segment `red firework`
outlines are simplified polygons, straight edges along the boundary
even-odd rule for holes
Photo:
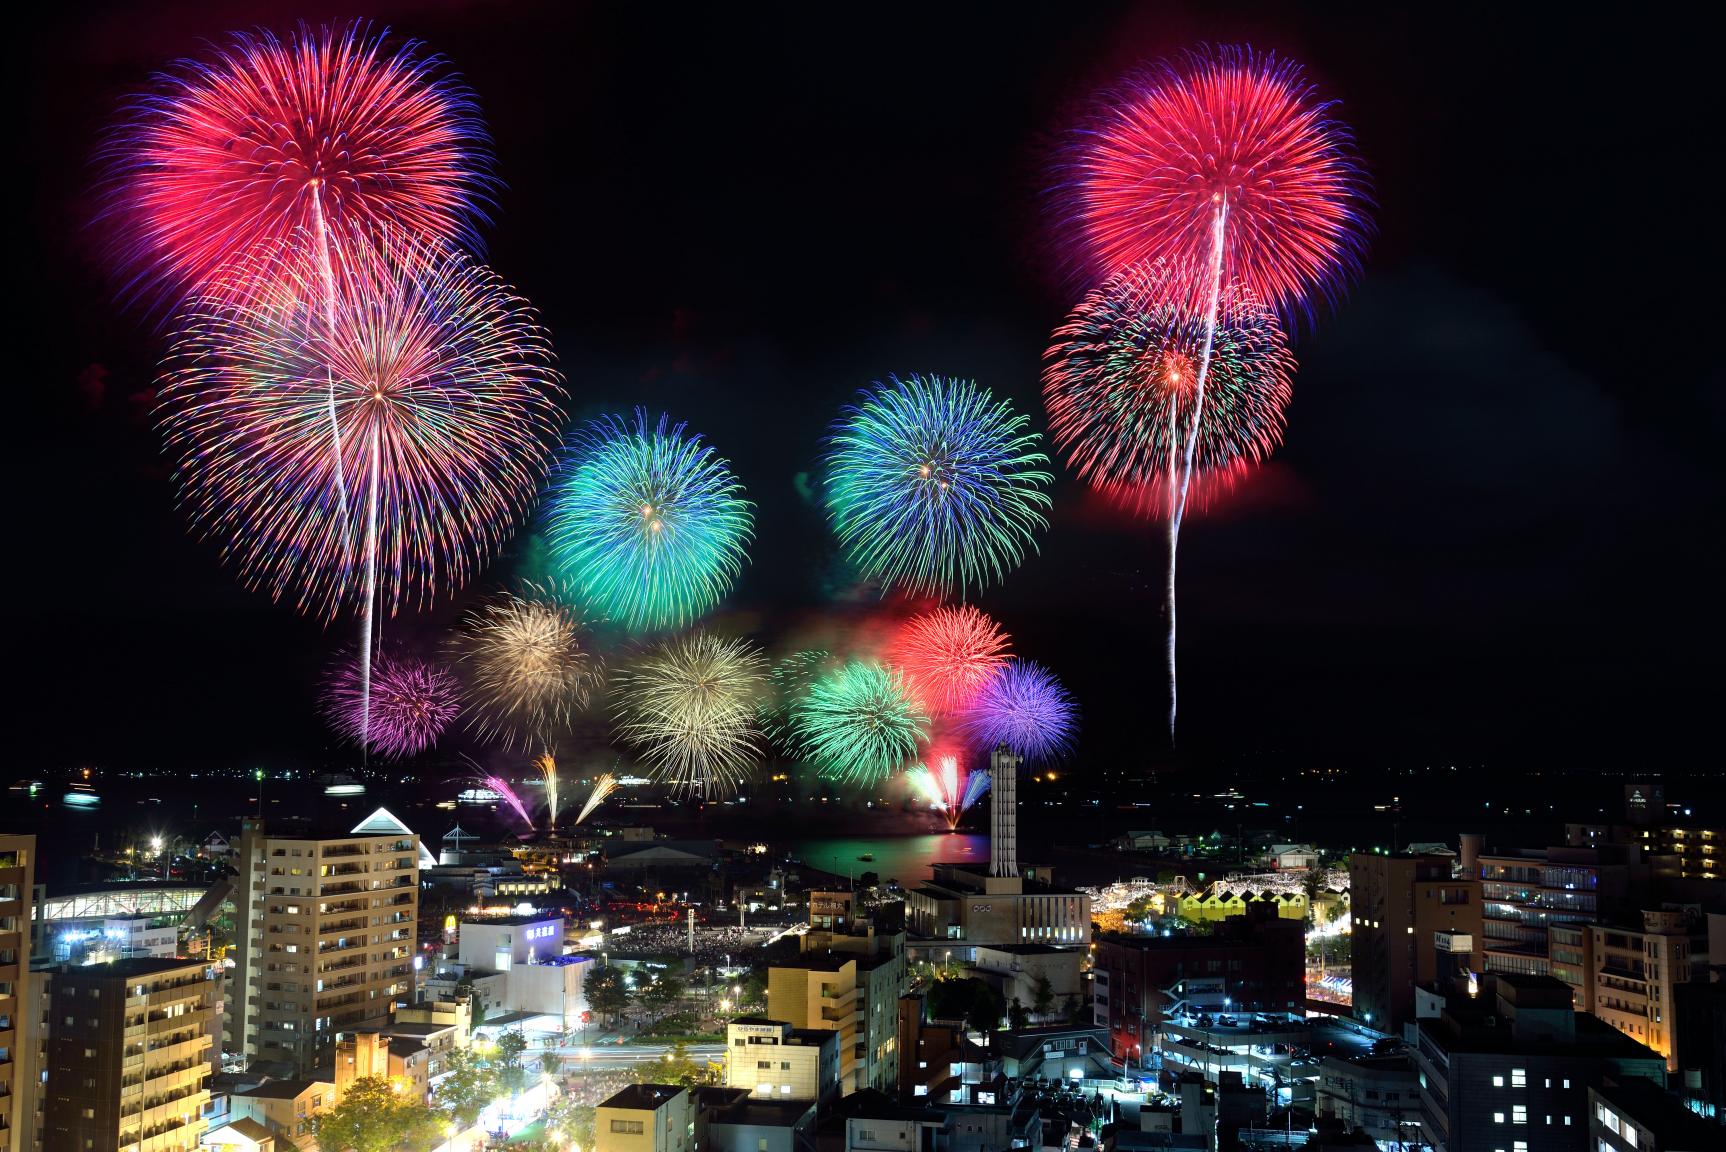
[[[440,59],[420,56],[412,43],[390,49],[361,22],[313,30],[303,25],[284,40],[267,31],[235,34],[207,58],[182,62],[158,80],[156,91],[131,100],[103,152],[107,170],[102,217],[114,228],[113,251],[132,295],[176,295],[207,290],[218,267],[260,243],[281,243],[297,235],[372,235],[382,224],[410,237],[474,244],[473,226],[489,185],[489,147],[468,89],[441,73]]]
[[[1156,259],[1192,272],[1191,306],[1203,312],[1220,212],[1226,208],[1221,274],[1224,282],[1237,282],[1286,315],[1305,309],[1314,293],[1330,300],[1355,273],[1365,240],[1365,184],[1346,129],[1328,116],[1330,105],[1317,99],[1298,65],[1244,47],[1193,52],[1130,77],[1077,135],[1065,163],[1063,197],[1067,225],[1095,275],[1106,277]]]
[[[1009,661],[1010,639],[993,619],[973,606],[943,607],[911,618],[903,625],[891,648],[890,658],[904,676],[908,686],[931,714],[950,714],[966,708],[979,690]]]

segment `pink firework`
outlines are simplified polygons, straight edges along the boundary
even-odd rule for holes
[[[314,30],[304,25],[284,39],[268,31],[235,34],[203,59],[182,61],[158,80],[154,91],[131,100],[105,148],[104,222],[113,228],[113,250],[131,295],[172,297],[206,290],[225,262],[261,243],[282,242],[302,233],[325,245],[331,237],[373,236],[383,226],[412,237],[473,245],[490,181],[489,146],[469,90],[411,43],[393,47],[358,22]]]
[[[384,652],[371,663],[369,718],[359,657],[353,654],[337,662],[326,675],[321,702],[321,709],[339,734],[390,760],[411,757],[432,746],[460,712],[460,684],[452,672],[442,666],[414,656]]]
[[[990,616],[969,605],[939,608],[911,618],[901,628],[890,649],[890,660],[900,669],[909,688],[932,715],[949,714],[963,709],[1010,657],[1010,639]]]
[[[1305,309],[1313,294],[1332,299],[1357,270],[1367,231],[1365,183],[1346,128],[1329,117],[1330,105],[1316,98],[1297,63],[1240,47],[1198,51],[1144,70],[1110,93],[1078,134],[1065,161],[1062,195],[1067,227],[1098,277],[1157,260],[1192,271],[1191,305],[1202,311],[1220,234],[1222,275],[1286,314]]]

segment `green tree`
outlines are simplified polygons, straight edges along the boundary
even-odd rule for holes
[[[686,1045],[677,1042],[660,1062],[644,1060],[635,1062],[632,1069],[632,1075],[636,1083],[665,1083],[694,1087],[716,1083],[717,1078],[712,1068],[704,1063],[699,1063],[689,1057]]]
[[[583,1149],[593,1149],[595,1142],[595,1127],[596,1107],[579,1102],[573,1095],[566,1093],[559,1096],[549,1107],[546,1122],[547,1129],[560,1140]]]
[[[631,997],[620,970],[609,966],[601,966],[588,974],[584,987],[587,1000],[593,1011],[613,1021],[627,1009]]]
[[[744,1013],[765,1011],[767,1004],[767,977],[759,971],[752,971],[740,984],[739,1007]]]
[[[354,1081],[335,1108],[314,1118],[312,1122],[313,1134],[323,1152],[429,1152],[445,1139],[445,1122],[436,1112],[382,1078],[368,1077]]]
[[[496,1055],[493,1061],[499,1088],[513,1096],[520,1093],[527,1086],[528,1074],[522,1057],[527,1047],[527,1041],[521,1030],[509,1030],[497,1037]]]
[[[1024,1006],[1018,998],[1014,996],[1008,1006],[1008,1016],[1010,1029],[1015,1031],[1023,1029],[1028,1025],[1028,1015]]]
[[[1039,1020],[1047,1017],[1053,1006],[1055,997],[1051,982],[1045,975],[1038,974],[1034,980],[1033,1008]]]
[[[978,1031],[992,1032],[998,1029],[1006,1007],[1001,993],[981,980],[973,980],[974,989],[972,1001],[965,1017],[967,1025]]]
[[[657,1015],[662,1014],[670,1009],[684,995],[684,984],[673,975],[667,973],[662,975],[650,985],[638,991],[637,998],[639,1002]]]
[[[500,1094],[495,1071],[470,1049],[457,1049],[445,1064],[447,1075],[439,1081],[436,1090],[436,1104],[450,1116],[463,1131],[476,1123],[481,1112]]]

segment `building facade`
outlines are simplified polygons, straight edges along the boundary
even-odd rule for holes
[[[35,1123],[35,1094],[28,1075],[37,1041],[33,1027],[38,1012],[32,995],[30,964],[36,838],[32,835],[0,836],[0,1152],[19,1152],[32,1146]]]
[[[189,1152],[197,1147],[206,1129],[216,992],[204,961],[132,958],[99,965],[62,968],[53,974],[46,1067],[44,1137],[46,1148],[99,1152]]]
[[[231,995],[227,999],[227,1046],[251,1059],[287,1062],[303,1073],[329,1058],[338,1032],[387,1018],[394,1003],[413,999],[412,963],[416,939],[420,845],[413,833],[271,834],[256,819],[244,822],[238,853],[241,912]]]
[[[840,1034],[830,1030],[796,1029],[786,1022],[755,1017],[733,1019],[727,1026],[726,1087],[748,1091],[755,1098],[785,1101],[830,1102],[840,1094]]]
[[[1439,963],[1437,940],[1439,932],[1478,940],[1482,931],[1481,884],[1476,879],[1454,877],[1452,857],[1356,854],[1350,859],[1351,922],[1351,968],[1354,1015],[1379,1028],[1393,1033],[1414,1017],[1414,987],[1437,978]]]
[[[595,1118],[595,1152],[693,1152],[696,1141],[696,1114],[690,1090],[677,1086],[653,1084],[633,1084],[618,1092],[597,1107]]]

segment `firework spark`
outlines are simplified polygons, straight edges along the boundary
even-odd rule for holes
[[[222,265],[259,244],[283,243],[298,236],[368,238],[385,228],[420,239],[451,242],[478,250],[476,229],[491,182],[489,146],[469,90],[411,42],[394,47],[361,22],[313,30],[304,25],[284,39],[266,31],[234,34],[203,59],[182,61],[156,81],[155,90],[130,100],[104,148],[103,221],[112,228],[113,252],[131,296],[172,298],[209,291]]]
[[[580,825],[618,788],[618,780],[614,775],[608,773],[598,776],[574,823]]]
[[[1069,694],[1048,670],[1033,662],[1013,659],[990,680],[961,719],[961,727],[973,748],[987,752],[1002,746],[1025,759],[1044,759],[1063,753],[1070,744],[1076,729],[1076,708]]]
[[[546,825],[548,829],[555,832],[557,817],[560,810],[560,787],[557,764],[554,756],[548,752],[537,756],[533,763],[535,768],[540,774],[547,805]]]
[[[545,590],[530,586],[493,596],[470,610],[452,644],[455,658],[465,673],[469,695],[469,722],[483,738],[498,738],[509,747],[549,750],[589,700],[603,673],[602,661],[590,649],[589,624],[580,613]]]
[[[915,758],[920,743],[928,738],[929,718],[907,692],[901,674],[876,662],[853,660],[813,681],[793,706],[791,719],[796,741],[823,774],[850,783],[870,786]]]
[[[344,655],[327,672],[320,701],[320,707],[338,733],[392,760],[411,757],[432,746],[460,711],[460,684],[452,672],[440,665],[414,656],[385,652],[378,656],[372,668],[369,712],[363,695],[360,662],[356,654]]]
[[[512,786],[498,776],[487,776],[482,778],[481,783],[502,798],[521,819],[528,829],[532,829],[534,824],[522,799]]]
[[[957,755],[945,754],[928,758],[934,766],[920,765],[907,774],[914,790],[938,811],[942,812],[951,830],[956,829],[964,813],[989,791],[990,778],[987,772],[971,772],[961,768]]]
[[[1125,506],[1142,513],[1173,515],[1169,498],[1180,466],[1184,430],[1192,423],[1198,367],[1206,337],[1203,321],[1176,303],[1168,266],[1158,264],[1122,273],[1086,296],[1057,331],[1046,355],[1043,384],[1053,440],[1082,479]],[[1266,459],[1281,442],[1294,365],[1276,317],[1242,288],[1230,286],[1214,337],[1206,395],[1194,456],[1194,478],[1203,492],[1225,486],[1249,465]]]
[[[798,744],[792,720],[792,711],[795,704],[807,691],[812,682],[827,670],[832,662],[832,654],[823,650],[805,650],[792,653],[775,662],[769,677],[769,689],[757,711],[757,722],[765,737],[791,759],[801,759],[804,755]]]
[[[672,426],[664,415],[651,427],[646,412],[638,409],[633,426],[614,416],[594,422],[574,438],[551,492],[548,536],[554,565],[585,602],[634,629],[656,630],[687,625],[711,609],[730,589],[742,568],[751,531],[751,509],[728,464],[681,425]]]
[[[912,618],[904,624],[890,649],[891,662],[903,672],[906,685],[933,716],[946,715],[963,709],[988,680],[1008,661],[1011,641],[991,617],[970,605],[939,608]]]
[[[751,644],[699,631],[664,642],[618,677],[615,707],[619,737],[638,752],[657,780],[669,784],[674,792],[709,799],[734,793],[763,751],[755,717],[767,690],[766,662]]]
[[[867,577],[880,580],[885,587],[942,596],[981,588],[1003,579],[1035,545],[1035,535],[1046,528],[1051,476],[1026,418],[970,381],[913,375],[863,393],[861,403],[846,407],[833,431],[827,456],[826,510],[848,559]]]

